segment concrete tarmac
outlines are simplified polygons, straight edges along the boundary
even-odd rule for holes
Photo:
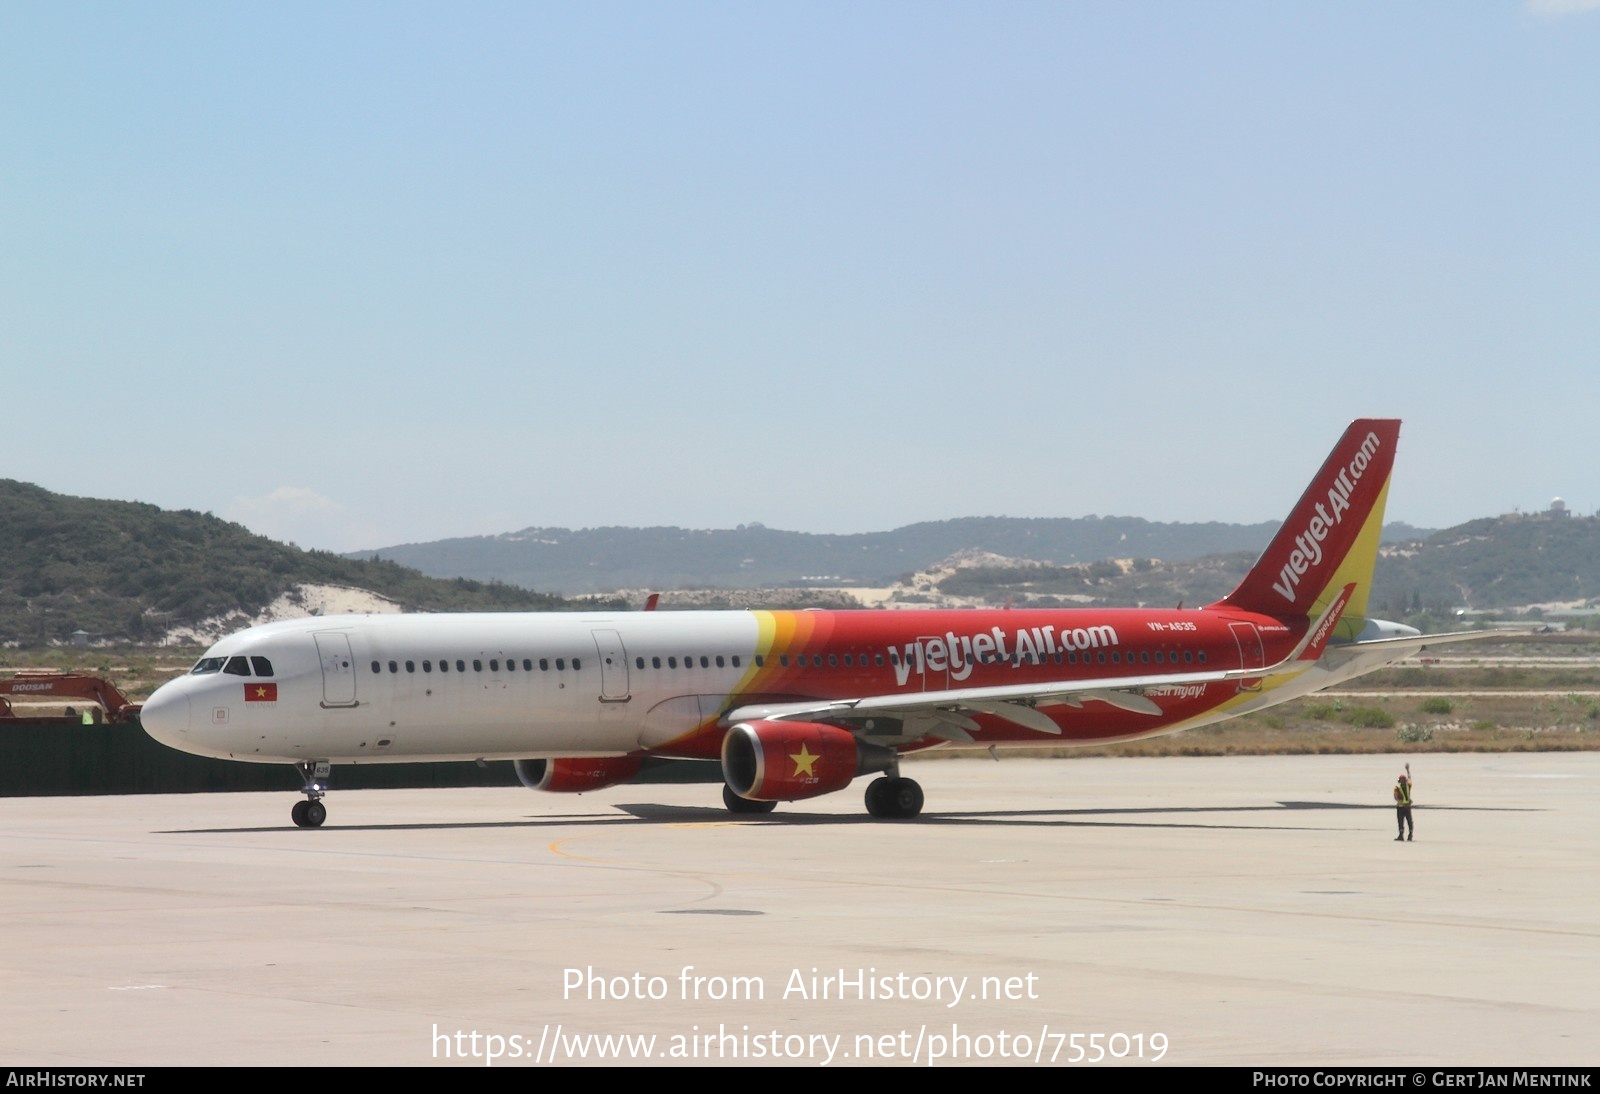
[[[1390,791],[1402,760],[1393,756],[931,761],[907,764],[929,800],[918,822],[876,822],[863,814],[860,779],[851,789],[750,820],[725,814],[715,786],[624,786],[573,798],[508,789],[334,791],[325,829],[291,828],[292,793],[0,799],[0,1064],[130,1068],[165,1065],[461,1065],[559,1063],[1108,1063],[1174,1065],[1573,1066],[1600,1062],[1600,754],[1415,755],[1417,841],[1397,844]]]

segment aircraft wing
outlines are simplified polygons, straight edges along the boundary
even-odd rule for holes
[[[967,732],[978,728],[969,716],[976,714],[992,715],[1037,732],[1060,735],[1061,727],[1035,708],[1059,703],[1078,707],[1088,701],[1100,701],[1120,709],[1158,716],[1162,709],[1142,692],[1148,689],[1260,677],[1272,670],[1254,669],[1247,673],[1239,670],[1108,678],[1093,680],[968,688],[766,705],[747,705],[732,710],[721,720],[726,724],[756,720],[775,721],[854,720],[874,716],[903,718],[926,714]],[[962,740],[964,735],[949,735],[949,739]]]

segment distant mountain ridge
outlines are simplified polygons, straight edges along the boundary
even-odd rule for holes
[[[853,602],[828,587],[899,585],[898,603],[913,605],[951,598],[990,603],[1200,604],[1226,594],[1263,546],[1276,525],[1163,524],[1119,516],[1065,519],[965,518],[861,535],[809,535],[749,525],[732,530],[640,529],[542,529],[380,550],[349,558],[287,546],[207,514],[136,503],[67,497],[24,483],[0,479],[0,645],[63,643],[78,629],[97,639],[155,641],[179,627],[240,613],[250,617],[281,597],[318,584],[370,591],[409,611],[558,610],[629,607],[618,600],[572,602],[524,587],[522,579],[549,590],[565,575],[570,588],[728,588],[732,595],[666,597],[663,608],[722,603],[796,607]],[[1400,524],[1387,526],[1371,601],[1377,614],[1398,619],[1454,610],[1546,605],[1600,607],[1600,519],[1553,512],[1479,519],[1435,534]],[[453,552],[463,544],[507,568],[477,571]],[[417,572],[428,553],[443,578]],[[778,590],[747,597],[743,590]]]
[[[1077,518],[972,517],[914,524],[882,533],[818,534],[777,530],[753,523],[732,529],[694,530],[674,527],[530,528],[500,535],[456,538],[347,553],[348,559],[381,557],[438,577],[466,577],[576,595],[632,588],[754,588],[889,584],[968,549],[1062,565],[1114,558],[1148,558],[1178,561],[1240,551],[1260,552],[1278,526],[1276,522],[1243,525],[1215,522],[1191,524],[1154,522],[1134,517],[1092,516]],[[1386,527],[1385,539],[1415,539],[1430,533],[1402,523]]]

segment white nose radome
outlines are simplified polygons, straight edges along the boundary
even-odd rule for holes
[[[162,686],[143,705],[140,711],[140,722],[146,733],[158,742],[181,751],[190,751],[189,737],[191,702],[186,690],[176,686],[174,682]]]

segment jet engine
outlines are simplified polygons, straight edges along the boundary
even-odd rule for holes
[[[846,729],[822,723],[759,721],[735,724],[724,737],[722,749],[723,774],[728,787],[741,798],[756,801],[793,801],[822,795],[846,787],[857,775],[886,770],[894,764],[896,754],[888,748],[863,742]]]
[[[541,759],[520,759],[513,761],[515,771],[520,782],[530,789],[564,793],[578,793],[601,789],[629,780],[638,774],[642,760],[636,756],[617,756],[611,757]]]

